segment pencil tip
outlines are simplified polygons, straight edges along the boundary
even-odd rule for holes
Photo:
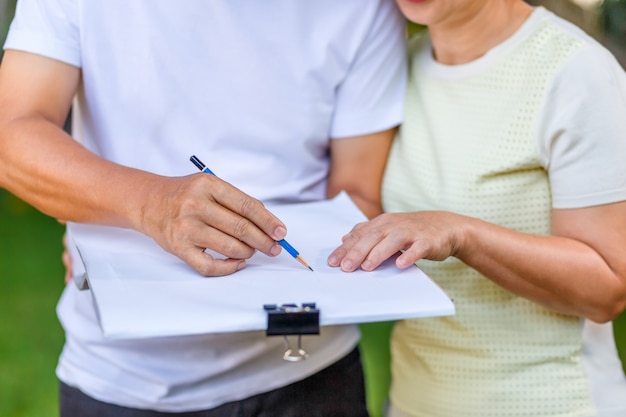
[[[308,269],[314,272],[314,270],[309,266],[308,265]]]

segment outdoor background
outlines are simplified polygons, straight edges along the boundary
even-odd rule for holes
[[[63,342],[63,334],[56,317],[55,306],[64,286],[61,260],[63,225],[42,214],[4,190],[0,188],[0,417],[45,417],[57,415],[57,383],[54,371]],[[603,3],[593,0],[537,0],[530,3],[543,5],[582,27],[612,50],[622,64],[626,65],[626,0],[607,0]],[[373,417],[380,417],[389,381],[389,363],[388,340],[391,322],[363,325],[362,348],[367,379],[368,401]],[[0,44],[4,44],[4,38],[14,11],[15,0],[0,0]],[[615,326],[620,354],[626,359],[626,315],[616,321]]]

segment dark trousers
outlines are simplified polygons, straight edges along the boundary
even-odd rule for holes
[[[368,417],[365,400],[364,382],[359,350],[355,350],[331,366],[305,379],[278,389],[242,400],[225,404],[213,409],[180,413],[169,413],[124,407],[95,400],[80,391],[61,382],[60,387],[60,417],[165,417],[169,416],[200,417]]]

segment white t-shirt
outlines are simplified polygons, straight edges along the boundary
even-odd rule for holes
[[[47,56],[82,68],[82,82],[73,107],[73,136],[93,151],[117,163],[166,175],[185,175],[197,172],[187,158],[195,153],[222,178],[263,201],[307,201],[325,198],[329,139],[378,132],[400,124],[405,77],[404,21],[391,0],[317,0],[313,1],[189,0],[177,2],[162,0],[20,0],[5,46]],[[90,292],[79,292],[70,284],[59,302],[58,313],[66,333],[66,343],[56,372],[63,381],[100,400],[131,407],[173,411],[205,409],[283,386],[312,374],[347,354],[358,342],[358,330],[354,326],[323,328],[321,336],[305,338],[311,358],[295,364],[282,360],[282,339],[266,337],[262,332],[140,340],[105,340],[99,330]],[[75,272],[80,272],[83,266],[75,264]]]
[[[530,234],[549,235],[551,208],[576,208],[626,201],[626,75],[613,57],[596,42],[575,27],[542,8],[537,8],[514,35],[470,64],[447,66],[434,60],[427,33],[411,43],[410,71],[404,121],[391,151],[383,184],[384,211],[449,210]],[[602,325],[551,310],[505,290],[452,256],[443,262],[421,261],[417,263],[455,300],[456,316],[402,321],[395,327],[392,343],[393,367],[392,416],[456,417],[553,416],[626,416],[626,382],[617,353],[610,323]]]

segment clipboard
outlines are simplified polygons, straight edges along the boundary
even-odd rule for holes
[[[305,269],[287,253],[271,258],[259,253],[248,260],[246,268],[230,276],[213,278],[203,277],[175,256],[165,251],[149,238],[132,230],[101,226],[68,224],[68,235],[78,249],[86,271],[81,287],[90,289],[104,336],[115,339],[139,338],[262,330],[276,335],[269,320],[269,315],[293,314],[297,311],[283,307],[289,306],[305,310],[303,304],[312,303],[318,315],[318,327],[436,316],[452,315],[455,311],[453,302],[438,286],[417,267],[398,269],[391,258],[373,272],[357,271],[348,274],[327,265],[326,258],[340,243],[342,236],[366,218],[344,192],[331,200],[267,207],[287,225],[289,239],[309,261],[315,272]],[[276,311],[267,308],[273,305]]]

